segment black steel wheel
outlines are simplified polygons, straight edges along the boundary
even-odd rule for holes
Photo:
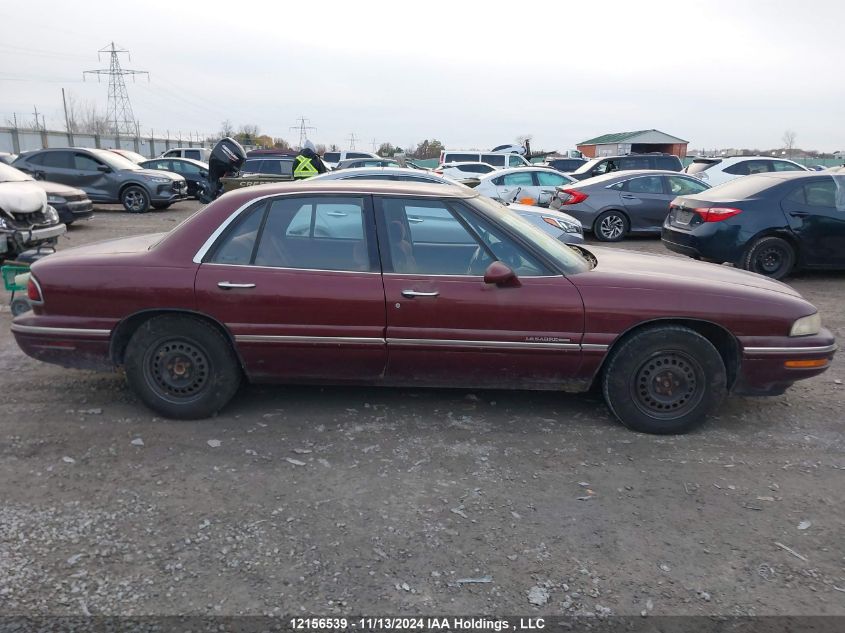
[[[143,187],[136,185],[132,185],[123,190],[121,194],[121,202],[125,210],[131,213],[144,213],[150,209],[150,201],[148,193]]]
[[[125,356],[126,373],[129,384],[146,405],[166,417],[184,419],[208,417],[227,404],[240,386],[241,374],[237,358],[228,339],[209,322],[186,315],[156,317],[144,323],[131,337]]]
[[[629,225],[627,217],[620,211],[611,210],[603,213],[595,220],[593,227],[593,231],[596,238],[601,241],[613,242],[623,240],[629,229]]]
[[[796,263],[796,255],[794,247],[784,239],[773,236],[769,236],[758,239],[750,246],[742,263],[742,268],[775,279],[781,279],[790,273]]]
[[[726,369],[720,354],[709,340],[689,328],[678,326],[654,326],[635,333],[613,349],[604,369],[602,383],[605,399],[610,409],[623,424],[637,431],[660,434],[684,433],[703,423],[708,415],[720,404],[727,391]]]

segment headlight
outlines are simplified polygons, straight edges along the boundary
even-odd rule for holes
[[[60,218],[58,213],[52,206],[48,206],[45,212],[45,215],[49,222],[54,223],[58,223]]]
[[[148,179],[155,183],[163,184],[167,184],[173,181],[169,178],[165,177],[153,176],[147,176]]]
[[[53,194],[49,194],[47,198],[47,202],[52,205],[61,204],[66,204],[66,199],[60,196]]]
[[[797,319],[792,325],[789,336],[805,336],[818,334],[821,328],[821,319],[819,313],[814,314]]]
[[[543,220],[547,223],[567,233],[575,233],[577,234],[581,233],[581,228],[580,224],[571,223],[557,218],[547,216],[543,216]]]

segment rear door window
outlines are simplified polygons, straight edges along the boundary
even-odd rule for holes
[[[70,169],[74,168],[73,161],[73,155],[71,152],[59,151],[54,152],[46,152],[43,156],[43,160],[42,164],[47,167],[66,169]]]
[[[503,180],[503,184],[506,186],[534,186],[532,174],[530,171],[524,171],[522,172],[516,172],[504,175]]]
[[[185,150],[185,158],[193,159],[196,160],[200,160],[201,156],[200,150]]]
[[[506,164],[505,160],[506,156],[502,154],[485,154],[481,156],[481,161],[500,168],[504,168]]]
[[[803,171],[803,169],[797,165],[787,161],[773,160],[772,163],[775,172],[788,171]]]
[[[480,155],[476,153],[457,153],[447,152],[445,155],[444,163],[463,162],[478,162],[480,158]]]
[[[326,152],[323,157],[323,160],[332,163],[336,163],[340,161],[340,152]]]
[[[667,179],[669,190],[672,195],[679,196],[691,195],[699,193],[707,189],[707,186],[693,178],[687,178],[680,176],[669,176]]]
[[[630,179],[626,184],[626,190],[631,193],[652,194],[664,194],[663,190],[662,177],[658,176],[649,176],[647,177],[641,177]]]
[[[648,157],[641,157],[629,156],[618,159],[620,165],[619,169],[623,170],[650,169],[652,166]]]

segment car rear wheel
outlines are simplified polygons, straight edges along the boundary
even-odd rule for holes
[[[660,326],[638,332],[623,342],[612,353],[603,375],[602,386],[605,399],[611,411],[625,426],[644,433],[665,434],[685,433],[704,422],[708,414],[720,404],[727,391],[726,370],[722,359],[712,343],[693,330],[678,326]]]
[[[773,236],[757,239],[749,248],[742,262],[742,268],[775,279],[780,279],[789,274],[795,264],[796,256],[794,247],[784,239]]]
[[[171,205],[171,203],[153,203],[152,205],[155,209],[159,210],[163,210],[169,208]]]
[[[131,338],[125,354],[125,370],[130,387],[147,406],[165,417],[180,419],[197,419],[213,415],[228,403],[238,390],[242,377],[237,358],[228,339],[214,327],[205,321],[189,316],[162,316],[153,318],[141,325]]]
[[[147,192],[141,186],[128,186],[121,194],[121,202],[125,210],[131,213],[143,213],[149,210],[150,202]]]
[[[624,214],[618,211],[608,211],[603,213],[596,219],[593,229],[596,238],[601,241],[613,242],[622,240],[629,230],[629,224],[627,219]]]

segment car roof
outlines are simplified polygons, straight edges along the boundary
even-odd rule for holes
[[[526,165],[518,167],[502,169],[483,175],[481,180],[493,177],[532,170],[548,172],[556,174],[560,174],[562,173],[553,168],[539,164],[534,164],[530,165]]]
[[[806,178],[821,177],[832,177],[833,174],[823,171],[784,171],[780,172],[764,172],[751,175],[758,177],[763,177],[782,180],[794,180]]]
[[[615,171],[582,180],[578,183],[579,188],[595,184],[607,183],[611,184],[636,177],[649,176],[678,176],[697,181],[694,175],[687,174],[671,170],[639,169],[637,170],[627,170]]]
[[[483,165],[488,166],[494,169],[496,168],[494,166],[482,161],[456,161],[442,164],[441,167],[459,167],[465,165]]]
[[[199,160],[181,157],[159,157],[155,158],[146,159],[139,164],[163,160],[168,160],[184,162],[192,164],[196,166],[208,169],[208,163]]]
[[[452,185],[437,183],[421,183],[402,181],[393,181],[337,180],[315,178],[298,181],[258,185],[229,192],[233,194],[255,193],[255,197],[287,193],[314,193],[396,195],[408,196],[472,198],[480,195],[474,190],[459,184]]]

